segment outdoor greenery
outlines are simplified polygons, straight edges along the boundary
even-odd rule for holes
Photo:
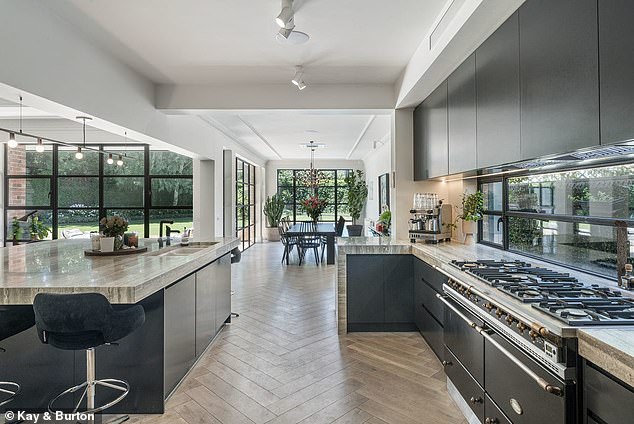
[[[367,185],[365,181],[363,170],[357,170],[355,171],[349,172],[345,179],[346,184],[348,188],[347,197],[348,208],[354,224],[359,219],[367,198],[368,192]]]
[[[284,200],[279,194],[275,194],[267,197],[263,208],[263,212],[267,219],[268,227],[272,228],[277,227],[283,214],[285,205],[284,204]]]
[[[484,211],[484,197],[482,192],[478,190],[474,193],[467,193],[463,194],[462,205],[462,212],[459,218],[465,221],[477,222],[482,218]]]

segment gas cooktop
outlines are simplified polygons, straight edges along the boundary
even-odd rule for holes
[[[531,304],[531,306],[556,318],[572,326],[599,325],[617,325],[634,324],[634,300],[622,296],[621,292],[597,285],[585,285],[569,274],[553,271],[546,268],[534,267],[530,264],[522,261],[506,261],[478,260],[476,261],[451,261],[453,265],[475,276],[488,284],[522,302]]]

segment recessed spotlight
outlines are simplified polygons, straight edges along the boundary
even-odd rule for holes
[[[301,90],[305,89],[307,86],[303,80],[303,67],[301,66],[296,66],[296,71],[294,76],[291,82]]]
[[[303,32],[294,30],[290,31],[289,35],[286,38],[282,33],[286,29],[281,29],[276,35],[276,39],[280,44],[291,45],[300,45],[305,43],[309,41],[310,37],[309,35]]]
[[[285,40],[289,38],[289,37],[292,33],[294,28],[294,26],[291,28],[281,28],[278,32],[277,36],[276,37],[282,36]]]
[[[18,143],[15,137],[15,134],[13,133],[9,133],[8,146],[11,148],[16,148],[18,145]]]
[[[306,132],[304,133],[309,134],[316,134],[320,131],[312,129],[309,129],[304,131]]]
[[[275,20],[277,24],[280,28],[288,28],[293,26],[293,22],[294,14],[292,4],[293,6],[293,0],[282,0],[281,2],[282,6],[282,10]]]

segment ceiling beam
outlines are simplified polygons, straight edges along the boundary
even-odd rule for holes
[[[347,160],[349,160],[356,149],[367,132],[371,124],[372,124],[376,117],[376,115],[372,115],[362,130],[359,136],[346,157]]]
[[[282,157],[279,153],[264,136],[255,129],[252,124],[251,124],[245,120],[242,116],[238,115],[238,119],[246,126],[248,127],[250,131],[260,139],[278,158],[278,159],[282,159]]]

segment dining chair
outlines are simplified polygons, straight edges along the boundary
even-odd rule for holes
[[[285,221],[281,221],[278,227],[278,231],[280,235],[280,239],[284,247],[284,251],[282,259],[282,264],[286,259],[286,264],[289,265],[289,260],[290,254],[295,246],[298,246],[298,254],[301,256],[299,249],[297,237],[287,235],[288,228]]]
[[[321,237],[314,235],[307,235],[301,236],[298,240],[298,246],[300,254],[300,261],[299,263],[301,266],[305,259],[306,253],[309,249],[312,249],[314,254],[316,265],[319,265],[320,261],[319,251],[319,247],[321,247]],[[301,227],[301,232],[308,232],[316,230],[316,225],[312,222],[302,222]]]

